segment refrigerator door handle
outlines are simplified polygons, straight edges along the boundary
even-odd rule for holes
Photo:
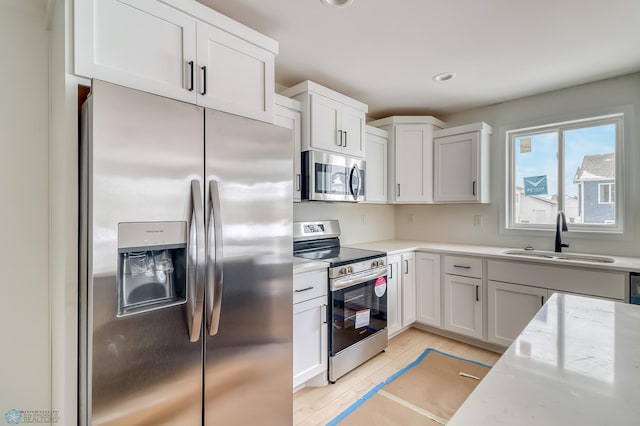
[[[220,214],[220,204],[218,184],[214,179],[210,183],[209,197],[210,195],[210,205],[208,235],[207,283],[207,319],[210,337],[216,335],[218,331],[220,319],[223,287],[223,261],[222,228]]]
[[[204,213],[200,185],[200,180],[191,180],[192,214],[189,232],[188,264],[187,269],[188,273],[187,292],[187,317],[190,342],[196,342],[199,340],[201,331],[204,300],[205,261]]]

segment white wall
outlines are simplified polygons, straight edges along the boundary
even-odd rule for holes
[[[78,192],[77,87],[79,83],[90,83],[70,74],[72,67],[72,51],[71,46],[73,15],[72,0],[56,0],[51,25],[50,48],[50,83],[51,99],[50,156],[50,268],[52,335],[52,407],[60,416],[59,425],[77,425],[77,391],[78,283],[77,251],[78,247]]]
[[[501,233],[499,225],[499,206],[503,203],[504,173],[504,151],[499,145],[505,143],[499,127],[591,111],[611,106],[634,105],[636,130],[632,137],[629,155],[630,174],[629,185],[632,216],[630,238],[623,240],[607,240],[588,238],[574,238],[566,234],[562,238],[572,246],[566,251],[640,256],[640,186],[638,182],[640,175],[635,169],[640,162],[640,150],[638,137],[640,133],[640,73],[629,75],[480,108],[442,118],[450,126],[482,121],[492,125],[494,132],[491,142],[492,201],[490,205],[441,205],[417,206],[405,205],[396,207],[396,238],[515,247],[533,246],[539,249],[553,249],[554,231],[543,237],[533,237]],[[483,226],[474,226],[475,215],[482,216]],[[409,216],[415,214],[413,224],[409,223]]]
[[[345,245],[363,242],[390,239],[394,239],[394,205],[385,205],[354,203],[334,203],[312,202],[294,203],[293,216],[295,221],[305,221],[339,219],[341,229],[341,243]]]
[[[0,418],[4,419],[7,410],[50,410],[50,353],[48,257],[49,232],[48,139],[48,35],[45,24],[46,4],[45,0],[3,0],[0,4],[0,51],[2,55],[0,71],[0,214],[0,281],[2,288],[2,307],[0,311],[2,346],[0,353]]]

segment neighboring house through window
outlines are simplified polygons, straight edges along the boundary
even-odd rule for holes
[[[591,231],[622,232],[623,190],[622,173],[624,112],[595,117],[506,131],[507,153],[507,178],[506,229],[555,229],[556,217],[559,210],[563,210],[573,230]]]

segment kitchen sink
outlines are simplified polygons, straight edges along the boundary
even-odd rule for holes
[[[614,263],[616,260],[610,257],[592,255],[569,253],[560,253],[548,251],[527,250],[521,249],[504,250],[503,254],[526,257],[561,260],[567,260],[584,262],[595,263]]]

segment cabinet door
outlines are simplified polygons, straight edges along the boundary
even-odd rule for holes
[[[76,74],[90,78],[94,78],[192,103],[196,103],[196,90],[190,90],[192,83],[190,62],[196,60],[196,21],[187,15],[154,0],[87,0],[74,2],[75,10],[74,44],[75,48],[74,68]]]
[[[328,334],[326,313],[327,307],[327,297],[323,296],[293,305],[293,387],[296,388],[317,375],[322,373],[326,374],[328,362]]]
[[[505,346],[510,345],[535,315],[547,299],[547,289],[493,281],[488,281],[488,341]]]
[[[402,328],[407,327],[416,321],[416,300],[415,277],[415,253],[402,253],[402,261],[401,265],[402,277]]]
[[[247,117],[269,122],[273,121],[274,63],[274,54],[224,31],[202,22],[197,22],[197,101],[199,105]]]
[[[478,131],[434,139],[434,200],[440,202],[454,201],[459,202],[474,202],[479,201],[479,187],[478,158],[479,136]]]
[[[482,280],[478,278],[473,278],[449,275],[447,273],[444,277],[444,305],[445,329],[461,334],[481,339],[482,337]]]
[[[401,258],[400,254],[387,257],[388,266],[387,285],[387,324],[389,336],[391,336],[396,333],[401,329],[401,320],[402,308],[400,303],[401,287],[401,274],[400,270]]]
[[[301,111],[283,106],[276,103],[274,107],[274,124],[287,128],[292,129],[294,138],[293,147],[293,186],[293,201],[297,202],[301,201]]]
[[[432,128],[420,125],[399,125],[394,128],[395,172],[394,181],[395,185],[393,197],[394,202],[433,202],[432,175],[432,162],[433,158],[432,147]]]
[[[311,94],[311,103],[310,119],[311,123],[310,132],[310,144],[312,148],[321,149],[337,152],[342,152],[342,139],[339,132],[340,128],[340,117],[342,104],[333,100],[317,94]]]
[[[365,156],[365,117],[365,113],[349,106],[343,105],[341,109],[341,123],[340,128],[343,132],[343,153],[347,155],[361,158]]]
[[[388,142],[386,138],[370,133],[366,133],[365,138],[366,167],[365,180],[365,190],[366,202],[371,203],[387,203],[387,146]]]
[[[417,307],[416,321],[420,323],[440,327],[442,326],[441,311],[441,286],[440,263],[440,255],[427,253],[416,253],[416,283]]]

